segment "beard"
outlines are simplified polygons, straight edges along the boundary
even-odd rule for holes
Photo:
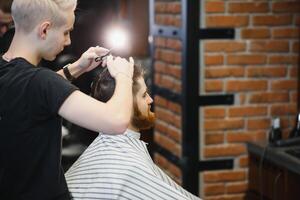
[[[151,128],[152,127],[153,127],[155,120],[155,114],[150,110],[150,106],[148,107],[147,116],[143,115],[142,114],[138,108],[135,102],[133,106],[134,108],[133,112],[134,110],[133,116],[131,120],[133,126],[140,130],[146,130]]]

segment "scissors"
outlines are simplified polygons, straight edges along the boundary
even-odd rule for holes
[[[112,49],[110,49],[107,53],[101,56],[95,58],[95,62],[101,62],[105,59],[104,58],[111,54]]]

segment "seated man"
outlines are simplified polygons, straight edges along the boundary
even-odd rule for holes
[[[147,150],[146,144],[140,140],[140,130],[147,129],[153,126],[155,116],[150,110],[152,99],[147,92],[147,88],[143,76],[143,70],[139,66],[134,66],[133,84],[132,88],[133,96],[133,109],[131,121],[128,128],[124,134],[120,135],[110,135],[103,133],[100,134],[66,173],[66,180],[73,199],[141,199],[168,200],[172,199],[176,200],[187,199],[200,199],[188,192],[176,183],[161,170],[158,166],[154,164]],[[111,98],[114,92],[115,86],[115,81],[110,75],[107,70],[104,70],[93,83],[92,88],[92,96],[100,101],[105,102]]]

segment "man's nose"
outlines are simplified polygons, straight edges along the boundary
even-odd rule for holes
[[[70,36],[68,36],[65,42],[65,46],[69,46],[71,43],[71,41]]]
[[[153,100],[149,95],[148,98],[149,96],[148,100],[148,104],[152,104],[153,102]]]

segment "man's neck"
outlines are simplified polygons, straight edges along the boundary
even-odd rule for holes
[[[137,128],[130,123],[128,127],[128,129],[132,130],[136,132],[140,132],[140,129]]]
[[[20,57],[25,59],[30,63],[35,66],[39,63],[41,59],[40,59],[38,54],[35,52],[37,52],[33,44],[34,44],[31,40],[29,36],[25,36],[25,35],[19,33],[15,33],[15,35],[10,46],[8,50],[4,55],[4,58],[11,60],[15,58]]]

